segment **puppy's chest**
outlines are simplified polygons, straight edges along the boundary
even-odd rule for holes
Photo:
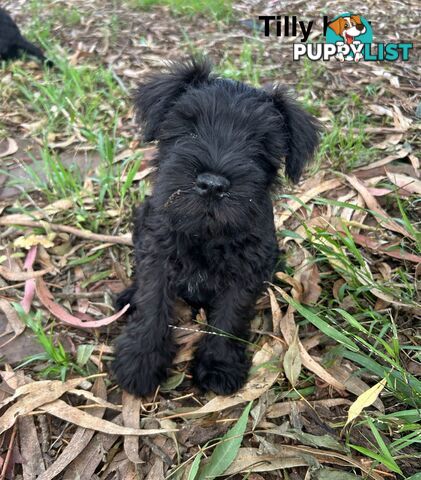
[[[208,246],[197,245],[193,246],[180,248],[177,253],[176,267],[177,275],[177,283],[181,291],[186,293],[190,297],[204,294],[208,295],[217,293],[221,289],[228,283],[231,276],[231,272],[235,259],[229,247],[224,245]]]

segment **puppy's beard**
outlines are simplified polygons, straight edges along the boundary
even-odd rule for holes
[[[185,191],[178,189],[169,195],[161,210],[167,217],[174,230],[190,235],[213,236],[229,235],[242,230],[246,230],[251,223],[250,216],[256,216],[257,211],[252,212],[250,208],[246,208],[247,202],[237,200],[229,193],[225,194],[222,198],[202,198],[192,191]]]

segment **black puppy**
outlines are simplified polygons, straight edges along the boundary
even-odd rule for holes
[[[8,13],[4,9],[0,8],[0,60],[6,60],[18,58],[22,52],[26,52],[28,54],[36,57],[43,61],[47,61],[41,49],[31,43],[22,36],[19,29]],[[48,60],[47,63],[52,64]]]
[[[250,365],[245,346],[256,300],[267,281],[271,280],[278,254],[270,191],[284,156],[287,175],[294,181],[298,180],[305,164],[312,156],[318,142],[319,124],[280,88],[266,92],[238,82],[212,76],[210,64],[204,59],[194,59],[185,63],[173,64],[168,72],[152,76],[138,87],[135,104],[145,141],[158,140],[159,149],[155,161],[158,168],[152,196],[136,211],[133,239],[135,247],[136,277],[134,284],[120,295],[117,305],[131,304],[130,322],[117,341],[113,368],[119,384],[127,391],[139,395],[150,394],[165,378],[175,352],[169,325],[173,320],[173,308],[176,297],[181,297],[193,306],[205,308],[209,328],[217,333],[226,332],[226,336],[204,335],[197,348],[193,365],[193,380],[202,391],[211,390],[219,394],[232,394],[245,383]]]

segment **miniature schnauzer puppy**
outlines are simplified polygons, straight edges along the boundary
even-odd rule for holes
[[[157,171],[152,194],[136,211],[133,238],[135,249],[136,274],[134,283],[120,295],[117,303],[120,308],[130,302],[130,321],[116,343],[116,353],[112,368],[121,387],[130,393],[141,396],[152,393],[165,378],[175,353],[170,325],[174,319],[174,303],[178,296],[195,308],[203,307],[210,330],[224,335],[204,335],[196,349],[192,368],[193,380],[200,389],[224,395],[235,393],[246,382],[250,364],[246,349],[250,321],[254,315],[255,303],[266,282],[271,280],[278,258],[278,250],[270,192],[283,158],[287,177],[296,182],[315,151],[319,137],[319,123],[279,87],[269,92],[235,81],[212,75],[210,63],[205,59],[191,59],[183,63],[173,63],[167,72],[152,76],[139,86],[135,98],[135,106],[145,141],[158,140],[158,152],[155,159]]]
[[[0,8],[0,60],[16,59],[24,52],[30,55],[34,56],[47,63],[48,66],[52,66],[52,62],[46,59],[41,49],[36,46],[27,40],[22,36],[18,27],[11,17],[4,9]]]

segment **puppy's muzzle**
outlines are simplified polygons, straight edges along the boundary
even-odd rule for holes
[[[215,174],[207,172],[205,173],[199,174],[196,180],[196,184],[195,189],[199,195],[204,196],[212,196],[223,197],[227,192],[230,186],[230,183],[228,179],[220,175]]]

